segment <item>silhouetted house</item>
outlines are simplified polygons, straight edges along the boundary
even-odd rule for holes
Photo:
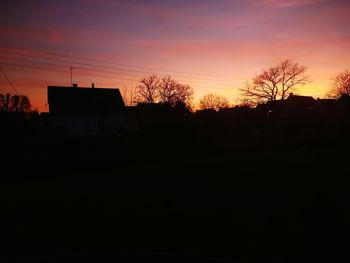
[[[315,106],[315,102],[316,102],[314,98],[310,96],[308,96],[294,95],[292,92],[289,97],[284,101],[285,107],[284,105],[285,110],[292,111],[308,111],[313,110]]]
[[[292,92],[289,97],[287,99],[283,100],[269,101],[265,104],[258,105],[257,109],[260,111],[264,111],[270,114],[281,114],[285,116],[289,115],[293,115],[312,111],[315,107],[316,105],[316,101],[313,97],[309,96],[305,96],[295,95]]]
[[[125,109],[125,105],[119,89],[95,88],[79,88],[74,83],[73,87],[48,86],[48,100],[51,126],[64,128],[68,135],[78,136],[87,135],[115,135],[121,133],[121,121],[122,115]]]
[[[337,100],[335,99],[321,99],[317,98],[317,104],[323,106],[327,107],[331,107],[337,104]]]
[[[345,111],[349,112],[350,108],[350,96],[347,94],[342,94],[340,98],[338,99],[338,103],[343,109]]]
[[[339,101],[335,99],[319,99],[319,97],[316,101],[315,106],[315,110],[316,110],[318,114],[325,115],[331,115],[335,113],[338,109]],[[319,117],[321,117],[320,115]]]
[[[295,132],[296,130],[303,131],[310,128],[313,124],[315,120],[315,116],[317,115],[317,101],[313,97],[309,96],[305,96],[295,95],[291,93],[287,99],[283,100],[270,101],[265,104],[258,105],[257,110],[264,118],[268,123],[269,127],[274,128],[281,129],[285,131]]]

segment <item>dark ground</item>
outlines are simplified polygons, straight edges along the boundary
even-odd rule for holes
[[[349,143],[336,139],[323,142],[308,140],[278,138],[285,143],[258,143],[241,138],[225,143],[212,143],[214,138],[203,138],[199,141],[178,141],[173,138],[155,141],[148,138],[107,139],[93,141],[77,140],[58,140],[48,143],[42,140],[20,140],[3,142],[8,149],[2,163],[0,194],[2,204],[0,214],[2,229],[1,260],[58,262],[142,262],[146,261],[157,262],[349,262],[350,240]]]

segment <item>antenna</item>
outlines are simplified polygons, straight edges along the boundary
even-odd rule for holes
[[[71,86],[73,86],[73,80],[72,82],[73,76],[73,66],[70,67],[71,83]]]

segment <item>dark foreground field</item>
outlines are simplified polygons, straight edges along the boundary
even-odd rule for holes
[[[1,203],[1,260],[27,261],[63,262],[256,262],[349,262],[350,235],[349,146],[342,142],[321,144],[317,143],[299,145],[291,144],[284,147],[276,146],[259,146],[207,148],[200,144],[184,149],[181,144],[147,143],[142,147],[134,148],[138,141],[128,143],[108,143],[101,148],[100,144],[88,145],[84,143],[26,144],[27,149],[23,153],[10,154],[3,158],[0,189]]]

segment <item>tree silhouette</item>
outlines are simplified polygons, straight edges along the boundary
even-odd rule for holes
[[[286,99],[289,93],[295,90],[298,85],[305,85],[310,81],[308,76],[305,75],[307,68],[306,66],[300,65],[296,62],[287,59],[282,61],[275,65],[263,70],[261,74],[255,76],[252,80],[252,82],[247,82],[245,86],[241,91],[244,98],[257,103],[269,101],[282,100]]]
[[[140,82],[141,84],[137,86],[136,91],[136,102],[139,102],[154,103],[158,100],[159,94],[159,88],[160,80],[158,76],[154,74],[141,79]]]
[[[159,87],[159,92],[160,102],[164,103],[168,103],[173,106],[181,102],[187,104],[192,100],[193,94],[193,89],[188,85],[180,83],[174,79],[169,76],[167,76],[162,78]]]
[[[141,83],[136,90],[136,102],[157,103],[155,102],[167,103],[173,106],[179,103],[184,103],[187,105],[191,102],[193,95],[193,89],[189,85],[183,84],[168,76],[161,78],[154,74],[144,78],[140,81]]]
[[[31,110],[31,104],[29,99],[27,96],[21,95],[0,94],[0,111],[3,112],[30,112]]]
[[[204,95],[202,99],[201,98],[199,104],[200,109],[213,109],[217,111],[218,110],[221,108],[228,108],[229,106],[228,100],[227,98],[216,94],[210,93],[211,94]]]
[[[327,93],[328,97],[337,98],[341,97],[342,94],[345,94],[350,95],[350,72],[347,68],[345,71],[339,73],[334,77],[333,78],[333,84],[331,90]]]

